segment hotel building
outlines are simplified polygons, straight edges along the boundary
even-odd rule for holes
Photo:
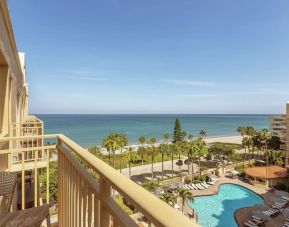
[[[286,114],[278,115],[270,117],[269,122],[269,129],[272,134],[272,135],[280,137],[281,144],[280,149],[288,151],[286,153],[286,164],[288,167],[289,163],[289,101],[286,105]]]

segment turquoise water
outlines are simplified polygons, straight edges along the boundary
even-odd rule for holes
[[[81,145],[85,147],[95,144],[100,144],[103,138],[110,132],[122,132],[127,134],[130,143],[135,143],[139,136],[162,138],[164,133],[168,131],[172,136],[175,118],[179,116],[183,130],[185,130],[189,133],[195,135],[202,129],[206,131],[208,137],[231,135],[237,135],[236,128],[241,125],[251,125],[257,128],[268,128],[268,115],[207,115],[203,114],[189,115],[166,115],[162,114],[144,115],[64,115],[36,115],[45,122],[45,133],[62,133],[68,136]]]
[[[203,227],[236,227],[238,226],[234,218],[234,212],[238,209],[244,207],[252,206],[264,203],[263,199],[255,193],[241,186],[236,185],[232,184],[224,184],[220,186],[218,194],[210,196],[202,196],[196,197],[194,202],[189,201],[189,205],[196,210],[198,217],[199,224]]]

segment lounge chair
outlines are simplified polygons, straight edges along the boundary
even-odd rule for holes
[[[207,187],[211,186],[209,185],[204,181],[203,184],[207,186]]]
[[[201,190],[206,189],[202,186],[201,186],[200,182],[199,184],[198,182],[197,187],[198,185]]]
[[[191,190],[195,190],[194,189],[191,185],[187,185],[187,188],[188,186]]]
[[[257,227],[259,226],[255,224],[251,224],[247,222],[243,224],[246,226],[251,227]]]
[[[199,185],[200,184],[195,184],[195,185],[199,190],[203,190],[202,189]]]
[[[253,220],[249,220],[247,223],[254,225],[260,225],[264,222],[260,221],[259,221],[252,219]]]
[[[275,203],[272,207],[272,208],[277,209],[281,209],[287,205],[283,203]]]
[[[289,222],[284,222],[283,225],[285,227],[289,227]]]
[[[263,211],[263,213],[270,216],[270,217],[276,215],[277,213],[278,215],[280,211],[279,210],[270,208],[269,210]]]
[[[193,186],[194,190],[197,190],[197,186],[196,188],[195,184],[192,183],[191,186],[192,188]]]
[[[201,184],[201,186],[202,186],[207,189],[209,187],[205,185],[203,181]]]

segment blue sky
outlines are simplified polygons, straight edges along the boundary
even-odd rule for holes
[[[19,51],[27,52],[27,69],[30,87],[30,112],[35,113],[279,113],[284,111],[286,103],[289,99],[289,1],[247,0],[238,1],[226,0],[182,0],[178,1],[168,0],[98,0],[85,0],[81,1],[71,0],[51,0],[47,1],[31,0],[20,1],[16,0],[8,0]]]

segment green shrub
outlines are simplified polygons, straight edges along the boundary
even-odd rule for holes
[[[185,184],[188,184],[192,182],[192,180],[187,177],[186,176],[184,180]]]

